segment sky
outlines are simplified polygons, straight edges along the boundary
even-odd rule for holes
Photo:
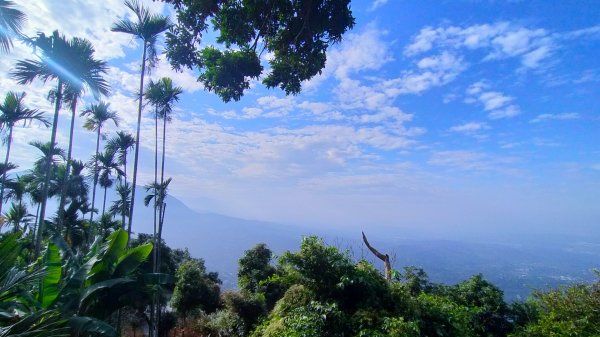
[[[195,210],[313,228],[378,230],[400,236],[418,233],[444,238],[467,238],[478,240],[510,239],[520,235],[558,236],[568,234],[600,236],[600,5],[598,1],[404,0],[353,1],[350,5],[357,23],[340,44],[330,47],[324,72],[303,84],[302,94],[288,97],[279,89],[268,90],[257,80],[239,102],[224,103],[198,83],[194,72],[175,73],[163,57],[150,78],[170,77],[185,90],[167,130],[167,176],[174,178],[169,192]],[[86,37],[95,45],[97,57],[108,61],[112,95],[106,99],[122,118],[118,128],[109,125],[104,132],[109,136],[119,129],[135,130],[137,105],[134,94],[138,85],[141,45],[127,35],[110,32],[110,25],[119,18],[132,16],[120,0],[90,1],[36,1],[17,3],[28,17],[25,33],[58,31],[68,36]],[[17,43],[13,52],[0,58],[0,95],[13,90],[28,92],[26,102],[32,107],[53,111],[46,97],[53,83],[20,87],[8,76],[17,59],[33,57],[30,49]],[[11,160],[25,170],[39,156],[27,143],[32,140],[49,140],[51,131],[35,124],[15,131]],[[146,185],[153,177],[153,121],[148,111],[143,117],[139,181]],[[95,147],[95,134],[82,129],[83,118],[76,121],[74,156],[87,161]],[[58,143],[66,148],[68,131],[68,113],[60,115]],[[152,11],[173,14],[164,3],[145,1]],[[213,43],[215,34],[207,34],[205,45]],[[262,54],[264,66],[272,55]],[[94,102],[93,97],[86,97],[84,105]]]

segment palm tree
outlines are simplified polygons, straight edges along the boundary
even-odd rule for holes
[[[148,206],[150,202],[154,199],[155,205],[159,205],[163,211],[166,204],[165,202],[168,194],[168,187],[173,178],[169,178],[161,183],[155,183],[144,186],[148,193],[144,199],[145,206]],[[160,234],[162,230],[161,225],[164,219],[159,219],[159,227],[158,231],[159,235],[157,240],[160,244],[161,237]],[[156,255],[155,264],[159,262],[160,257]],[[165,217],[164,216],[164,212],[162,212],[161,211],[161,216]]]
[[[118,131],[116,135],[107,142],[107,147],[118,154],[119,161],[123,166],[123,178],[126,183],[127,181],[127,157],[129,149],[133,148],[135,144],[135,138],[130,134],[124,131]]]
[[[68,179],[65,180],[64,186],[61,186],[61,191],[64,191],[65,200],[67,200],[71,203],[77,203],[79,206],[78,210],[84,215],[88,210],[89,206],[88,201],[89,187],[84,176],[82,174],[85,167],[84,163],[78,160],[73,160],[72,163],[71,173]]]
[[[28,143],[39,150],[42,155],[35,161],[32,169],[26,178],[28,181],[28,192],[34,202],[38,204],[38,209],[36,213],[36,219],[33,232],[41,235],[42,232],[37,233],[40,221],[42,206],[47,198],[54,196],[58,193],[57,170],[57,164],[61,161],[65,159],[65,151],[54,144],[54,147],[49,143],[44,143],[37,141]]]
[[[154,199],[155,210],[157,205],[162,208],[160,214],[164,215],[164,207],[166,206],[165,202],[168,191],[168,187],[171,181],[171,177],[162,183],[155,183],[145,186],[146,190],[149,194],[144,199],[145,206],[148,206],[153,199]],[[159,234],[158,238],[154,234],[154,247],[158,247],[153,250],[153,271],[157,273],[160,260],[160,249],[158,248],[160,244],[160,233],[162,229],[160,225],[163,219],[159,219]],[[154,322],[154,317],[157,317],[157,320],[160,320],[160,308],[161,304],[158,298],[154,297],[151,308],[151,320],[154,330],[159,323],[160,322]],[[157,305],[157,311],[155,314],[154,309]],[[156,301],[159,301],[156,305]]]
[[[110,104],[101,101],[97,104],[91,104],[81,113],[81,117],[88,116],[84,124],[84,128],[88,130],[97,132],[96,147],[95,155],[98,156],[99,150],[101,131],[103,125],[107,122],[112,120],[117,127],[119,119],[116,113],[109,110]],[[98,175],[96,173],[94,176],[92,191],[92,202],[91,207],[94,208],[95,202],[96,187],[98,179]],[[90,222],[92,222],[94,213],[92,210],[90,217]],[[95,162],[94,169],[97,173],[97,162]]]
[[[170,113],[172,109],[172,102],[179,100],[178,96],[182,93],[182,89],[178,87],[173,87],[172,79],[164,77],[155,82],[151,80],[144,94],[147,101],[154,106],[155,112],[154,116],[155,120],[155,150],[154,185],[158,184],[157,172],[158,170],[158,118],[160,117],[164,119],[163,126],[163,162],[162,169],[164,170],[165,127],[167,119],[170,119]],[[157,215],[160,220],[160,211],[163,207],[158,204],[155,198],[154,211],[154,238],[156,241]],[[161,182],[164,178],[164,172],[161,171]]]
[[[27,191],[27,187],[28,181],[25,176],[17,176],[16,180],[11,181],[9,185],[7,182],[7,187],[9,191],[6,195],[7,198],[12,200],[16,202],[20,205],[23,204],[23,200]]]
[[[145,93],[145,97],[148,102],[155,107],[155,123],[156,125],[159,117],[163,120],[162,157],[161,170],[161,184],[164,183],[165,147],[166,141],[166,123],[171,120],[171,116],[173,105],[173,103],[179,100],[179,96],[184,90],[180,87],[174,87],[171,79],[167,77],[163,77],[157,82],[150,81],[147,89]],[[158,212],[159,223],[162,218],[162,205],[155,204],[155,213]],[[158,183],[156,175],[157,167],[157,150],[155,147],[155,178],[154,185]],[[157,132],[158,126],[155,125],[155,141],[157,144]],[[162,224],[158,226],[161,228]]]
[[[24,232],[27,230],[27,226],[33,216],[29,214],[26,206],[22,204],[15,203],[13,202],[8,212],[4,214],[4,216],[6,223],[13,226],[14,233],[21,230],[21,224]]]
[[[92,170],[92,174],[96,175],[97,174],[99,178],[99,182],[100,186],[104,188],[104,193],[102,213],[103,215],[105,213],[106,199],[107,193],[107,189],[112,186],[113,182],[112,176],[122,174],[122,172],[117,161],[115,159],[115,152],[110,149],[106,149],[106,151],[100,153],[92,158],[92,160],[87,165],[92,166],[96,163],[98,164]]]
[[[155,143],[154,166],[154,186],[158,183],[157,175],[158,167],[158,118],[159,112],[158,112],[160,105],[161,91],[159,83],[152,80],[151,79],[144,93],[144,96],[149,103],[154,106],[155,135]],[[157,224],[157,203],[155,198],[153,217],[153,237],[154,243],[156,246]],[[154,268],[156,265],[156,261],[153,261],[153,268],[153,272],[157,272]],[[154,259],[157,254],[153,254]]]
[[[131,186],[126,182],[118,182],[116,189],[119,199],[115,200],[109,209],[109,212],[114,215],[120,214],[122,217],[122,226],[125,227],[125,217],[129,215],[128,211],[130,207],[131,198],[130,200],[131,190]]]
[[[142,111],[144,83],[144,75],[146,71],[146,63],[148,60],[151,67],[156,61],[156,50],[155,45],[159,35],[170,27],[168,17],[157,14],[151,14],[148,9],[139,4],[136,0],[128,0],[124,3],[129,9],[133,11],[137,18],[137,22],[133,22],[128,19],[122,19],[115,23],[111,29],[112,31],[126,33],[142,40],[143,44],[142,62],[141,67],[139,92],[137,93],[139,96],[136,137],[136,142],[134,158],[133,178],[132,185],[132,199],[130,212],[130,216],[128,222],[128,235],[130,237],[133,214],[137,174],[137,170],[139,151],[140,131]]]
[[[122,225],[124,229],[126,225],[124,217],[129,216],[130,203],[131,187],[127,181],[127,156],[128,152],[135,144],[135,140],[131,134],[123,131],[118,131],[116,136],[110,139],[107,144],[107,148],[117,153],[119,161],[123,166],[123,172],[122,181],[117,186],[117,191],[120,197],[121,202],[119,212],[110,211],[114,214],[120,213],[122,216]]]
[[[55,147],[59,111],[64,99],[64,88],[69,93],[81,93],[86,86],[96,95],[101,94],[108,94],[109,84],[102,78],[102,74],[106,72],[106,64],[102,61],[96,60],[92,57],[94,50],[90,42],[84,39],[74,38],[69,41],[55,30],[51,36],[47,36],[40,32],[37,37],[29,40],[37,52],[38,48],[41,52],[39,59],[29,59],[18,61],[12,75],[19,84],[29,84],[38,78],[45,82],[56,79],[57,85],[54,91],[54,116],[52,126],[52,131],[50,143],[51,147]],[[49,171],[46,171],[42,194],[42,201],[40,209],[39,223],[34,252],[35,257],[39,256],[48,194]],[[49,162],[45,169],[50,170]]]
[[[5,0],[0,0],[0,52],[8,52],[12,46],[12,37],[15,35],[19,36],[22,35],[21,30],[26,17],[24,13],[17,9],[13,8],[15,5],[13,1]]]
[[[17,168],[19,166],[13,163],[8,162],[6,163],[0,163],[0,175],[4,176],[8,175],[8,172]],[[5,183],[7,188],[11,188],[10,187],[9,185],[13,183],[13,180],[9,178],[6,178]],[[4,196],[3,199],[0,199],[0,202],[4,202],[8,199],[7,196]]]
[[[71,160],[73,137],[77,103],[81,97],[85,92],[85,86],[89,87],[95,96],[104,95],[108,95],[109,91],[109,86],[103,76],[107,71],[107,66],[105,61],[95,59],[93,55],[95,51],[92,45],[88,40],[79,38],[73,38],[70,42],[71,52],[75,54],[74,61],[70,66],[78,73],[87,78],[87,80],[68,84],[65,89],[65,102],[67,102],[71,111],[71,120],[67,156],[66,179],[71,173]],[[65,198],[63,189],[61,196],[59,206],[58,228],[62,227],[62,211],[64,206]]]
[[[120,229],[121,225],[118,220],[113,220],[112,215],[109,213],[105,213],[101,215],[99,222],[99,234],[104,238],[108,237],[110,233]]]
[[[3,104],[0,104],[0,136],[2,136],[3,144],[7,144],[7,147],[4,165],[7,166],[9,159],[10,151],[12,140],[14,126],[18,123],[23,122],[24,124],[28,121],[39,121],[47,127],[50,125],[41,112],[35,109],[26,108],[23,102],[26,95],[23,91],[23,93],[8,92],[5,97]],[[0,200],[3,200],[6,177],[6,171],[4,171],[2,175],[2,185],[0,188]],[[0,214],[2,210],[2,204],[0,201]]]

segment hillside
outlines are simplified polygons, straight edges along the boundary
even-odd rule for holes
[[[478,243],[455,241],[398,238],[373,235],[370,239],[374,245],[393,256],[394,268],[399,269],[411,265],[423,267],[433,281],[452,284],[479,273],[503,289],[508,300],[527,297],[532,289],[546,288],[578,281],[590,281],[594,279],[591,271],[600,259],[600,246],[581,241],[563,242],[537,242],[529,244]],[[313,235],[324,237],[327,242],[344,250],[349,249],[354,257],[372,259],[360,240],[360,233],[318,231],[272,223],[242,219],[218,214],[197,213],[175,197],[169,197],[165,222],[164,237],[170,246],[181,248],[187,247],[193,256],[205,259],[208,269],[219,272],[226,288],[236,288],[237,263],[244,251],[261,242],[266,243],[277,255],[286,250],[297,250],[302,236]],[[140,202],[136,207],[136,223],[145,224],[133,230],[136,232],[152,233],[152,214],[149,208],[143,206]],[[372,261],[379,267],[378,261]]]

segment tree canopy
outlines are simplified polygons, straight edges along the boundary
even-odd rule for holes
[[[197,78],[207,89],[216,93],[225,101],[238,100],[249,87],[251,79],[258,79],[265,70],[261,64],[261,56],[268,55],[269,68],[261,82],[270,88],[279,87],[289,94],[296,94],[300,92],[302,82],[307,80],[320,73],[325,65],[327,47],[341,41],[342,35],[354,26],[354,18],[350,9],[350,0],[310,0],[288,1],[279,0],[259,1],[215,0],[162,0],[173,5],[176,11],[176,22],[166,36],[166,55],[174,69],[179,70],[186,68],[198,70],[201,75]],[[202,39],[211,27],[216,31],[218,47],[207,45],[201,45]]]

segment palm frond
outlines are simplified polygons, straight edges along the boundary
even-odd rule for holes
[[[0,52],[8,52],[12,46],[12,38],[15,36],[22,36],[22,28],[26,18],[25,14],[21,11],[12,7],[16,6],[13,1],[4,0],[0,0]]]

